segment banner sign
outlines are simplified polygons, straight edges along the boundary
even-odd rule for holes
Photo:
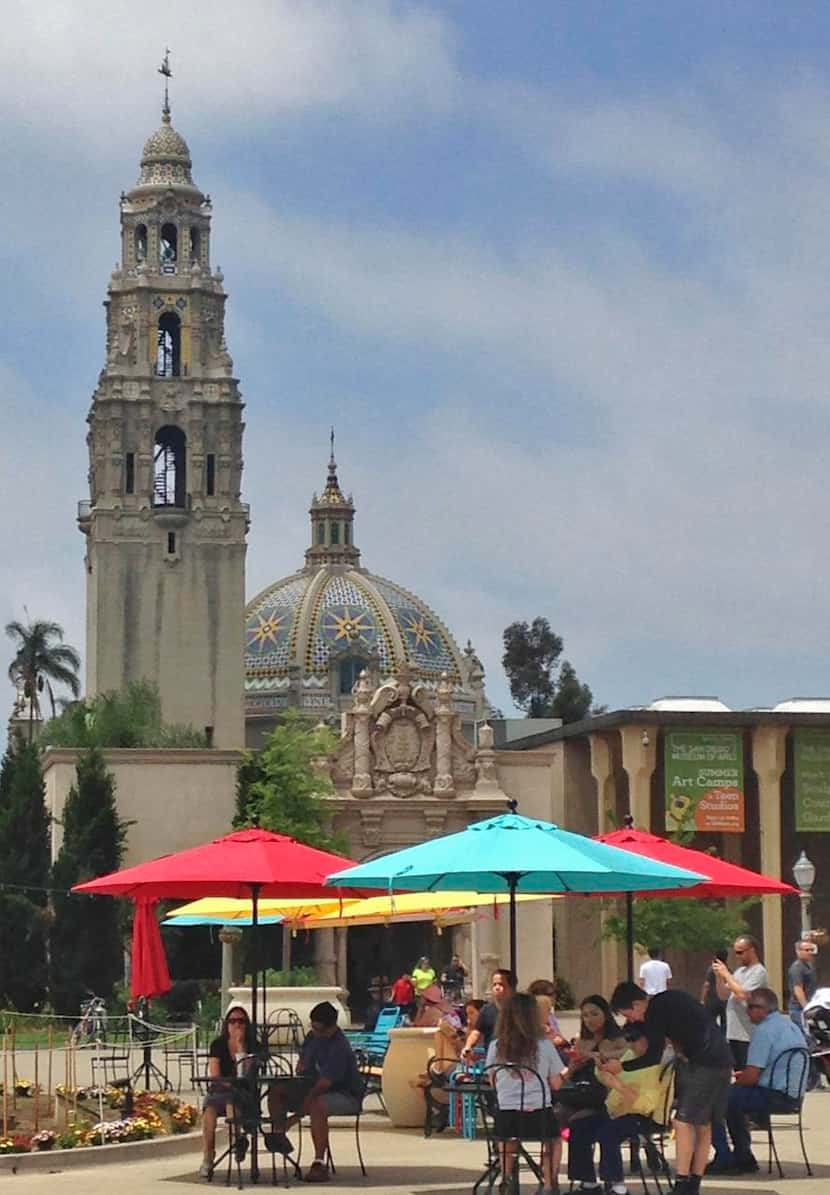
[[[795,831],[830,831],[830,730],[796,729],[794,733],[794,773]]]
[[[741,732],[697,730],[665,731],[665,774],[666,830],[672,832],[682,830],[744,832],[743,740]]]

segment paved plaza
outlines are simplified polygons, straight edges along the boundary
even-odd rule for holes
[[[388,1192],[392,1195],[449,1195],[470,1191],[481,1171],[485,1148],[483,1142],[468,1142],[444,1135],[426,1140],[418,1130],[391,1128],[386,1118],[371,1111],[363,1119],[361,1137],[369,1176],[362,1178],[357,1163],[351,1125],[333,1130],[332,1145],[338,1172],[326,1189],[346,1195],[369,1191]],[[150,1147],[147,1160],[102,1164],[103,1159],[91,1159],[88,1166],[75,1165],[64,1171],[48,1172],[0,1173],[0,1195],[20,1190],[25,1195],[122,1195],[173,1195],[186,1188],[195,1190],[209,1186],[196,1175],[200,1156],[197,1140],[191,1152],[153,1159]],[[830,1090],[811,1093],[805,1103],[806,1142],[814,1173],[812,1178],[806,1177],[794,1127],[784,1126],[775,1134],[785,1172],[785,1179],[765,1175],[765,1140],[759,1133],[754,1135],[755,1151],[764,1171],[759,1175],[728,1179],[719,1177],[704,1181],[704,1195],[825,1195],[830,1177]],[[522,1192],[534,1193],[536,1188],[529,1176],[522,1182]],[[630,1195],[643,1191],[638,1179],[629,1182]],[[260,1187],[270,1186],[270,1166],[266,1167]],[[224,1180],[217,1177],[213,1186],[225,1191]],[[567,1182],[562,1176],[562,1189],[567,1192]]]

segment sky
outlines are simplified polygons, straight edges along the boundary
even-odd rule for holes
[[[254,0],[127,4],[120,0],[4,0],[0,71],[0,264],[4,293],[0,348],[0,618],[52,618],[84,649],[84,542],[75,525],[76,500],[86,497],[85,415],[104,356],[104,297],[119,250],[118,195],[136,182],[142,143],[160,124],[162,51],[171,47],[173,124],[190,144],[195,182],[213,197],[212,261],[225,272],[228,342],[246,405],[244,497],[253,507],[247,570],[248,596],[303,564],[311,493],[324,484],[330,424],[335,424],[340,481],[357,503],[355,534],[364,566],[417,592],[484,661],[490,701],[510,712],[500,639],[507,623],[542,615],[565,640],[565,653],[600,702],[616,709],[671,694],[716,695],[735,709],[830,693],[825,664],[830,651],[828,522],[830,198],[830,5],[766,0],[444,0]]]

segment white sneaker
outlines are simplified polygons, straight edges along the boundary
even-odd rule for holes
[[[214,1165],[213,1160],[204,1157],[203,1159],[198,1172],[199,1177],[207,1179],[212,1176]]]

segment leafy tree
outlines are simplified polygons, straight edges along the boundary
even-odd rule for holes
[[[11,737],[0,767],[0,877],[9,890],[0,894],[0,1000],[21,1010],[29,1011],[42,1001],[46,990],[48,916],[46,908],[50,868],[49,816],[46,808],[44,787],[38,747],[16,734]]]
[[[88,990],[107,998],[122,973],[122,942],[119,909],[111,897],[70,895],[69,889],[75,884],[118,869],[122,862],[127,825],[118,817],[113,777],[107,770],[102,755],[96,750],[89,750],[78,760],[76,781],[67,797],[62,820],[64,839],[52,873],[55,890],[50,987],[53,1006],[60,1014],[75,1014]]]
[[[237,806],[234,827],[250,826],[256,819],[262,827],[291,836],[297,840],[322,849],[345,850],[343,837],[329,829],[329,816],[324,799],[334,791],[326,770],[320,764],[331,752],[336,742],[335,735],[328,728],[310,725],[299,711],[287,711],[278,726],[268,735],[261,752],[247,754],[239,768],[237,779]]]
[[[634,943],[640,950],[645,951],[656,945],[687,951],[712,951],[730,942],[742,933],[748,932],[744,915],[759,899],[755,897],[739,902],[733,910],[720,901],[679,898],[659,898],[635,899],[633,903]],[[614,912],[606,916],[603,933],[606,938],[624,942],[626,938],[626,918]]]
[[[0,879],[6,885],[28,889],[34,903],[45,906],[50,870],[50,817],[46,807],[40,752],[36,744],[27,742],[18,734],[13,734],[10,739],[0,767]]]
[[[145,680],[130,683],[124,691],[110,691],[71,705],[58,716],[46,723],[39,738],[43,745],[88,748],[185,747],[208,747],[204,733],[189,725],[167,724],[163,722],[160,694],[157,686]]]
[[[567,660],[560,662],[564,644],[563,639],[552,631],[546,618],[536,617],[531,624],[517,621],[509,625],[503,632],[504,653],[502,663],[508,678],[512,699],[530,717],[561,717],[565,723],[580,720],[591,712],[593,696],[589,686],[580,682],[572,665]],[[595,714],[604,711],[601,707],[594,710]]]
[[[35,719],[40,717],[40,695],[45,689],[49,697],[53,718],[55,714],[54,685],[67,687],[76,698],[80,692],[80,684],[77,674],[80,667],[80,656],[75,648],[63,643],[64,631],[58,623],[41,620],[24,624],[16,620],[6,624],[6,634],[16,643],[16,652],[7,672],[12,683],[22,687],[24,697],[29,701],[29,741],[33,736]]]
[[[561,664],[555,695],[551,704],[552,716],[562,718],[564,724],[581,720],[590,713],[594,696],[589,686],[580,682],[574,669],[570,662],[566,660]]]

